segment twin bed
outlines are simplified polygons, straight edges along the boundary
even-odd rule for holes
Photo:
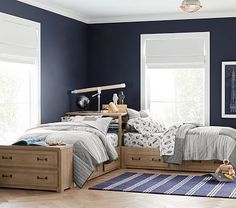
[[[234,128],[218,127],[200,127],[194,124],[189,124],[175,125],[168,129],[166,129],[160,124],[148,118],[129,119],[128,124],[132,127],[130,132],[125,132],[122,146],[118,134],[107,132],[110,123],[113,118],[107,117],[103,118],[98,116],[75,116],[72,121],[48,124],[44,124],[30,130],[19,139],[24,140],[36,139],[41,141],[73,144],[73,169],[74,181],[78,187],[82,187],[86,181],[118,168],[136,168],[195,171],[214,171],[221,161],[226,158],[230,160],[233,165],[236,166],[236,132]]]

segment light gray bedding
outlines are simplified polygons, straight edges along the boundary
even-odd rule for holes
[[[106,138],[106,136],[103,131],[100,131],[95,125],[91,125],[87,122],[82,121],[77,123],[63,122],[54,123],[41,125],[26,132],[26,134],[21,137],[20,140],[25,140],[35,138],[46,141],[63,142],[67,144],[73,144],[74,181],[78,187],[82,187],[87,180],[95,169],[97,165],[102,163],[106,161],[111,161],[117,159],[118,156],[116,151],[110,140]]]

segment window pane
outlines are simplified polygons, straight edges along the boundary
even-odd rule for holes
[[[1,144],[12,144],[24,131],[30,127],[29,118],[30,117],[29,112],[29,105],[27,104],[3,104],[1,105],[0,106],[0,114],[1,118],[0,119],[0,136],[1,140],[0,141]]]
[[[148,73],[150,82],[150,97],[151,101],[174,101],[175,97],[175,80],[174,71],[169,69],[148,69]]]
[[[34,89],[33,85],[38,83],[37,80],[32,79],[32,75],[36,70],[35,65],[18,63],[6,62],[0,61],[0,124],[0,144],[10,144],[16,140],[24,131],[32,126],[32,118],[36,116],[32,112],[31,100],[33,94],[38,93],[32,89]]]
[[[159,120],[169,126],[177,122],[193,122],[204,123],[204,76],[203,69],[178,69],[147,69],[149,84],[149,89],[150,110],[153,115]]]

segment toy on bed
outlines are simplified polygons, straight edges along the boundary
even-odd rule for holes
[[[236,179],[235,172],[232,165],[229,162],[229,160],[225,159],[223,160],[223,164],[222,164],[216,169],[215,173],[218,173],[216,174],[220,173],[224,174],[225,177],[231,180],[233,180],[235,177]]]

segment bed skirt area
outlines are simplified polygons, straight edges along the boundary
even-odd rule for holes
[[[222,164],[222,161],[205,160],[193,161],[185,161],[180,165],[171,164],[165,163],[161,160],[160,153],[158,148],[150,148],[132,147],[128,147],[122,146],[121,149],[121,168],[128,168],[151,169],[170,170],[181,171],[202,172],[215,172],[216,168],[221,164]]]

